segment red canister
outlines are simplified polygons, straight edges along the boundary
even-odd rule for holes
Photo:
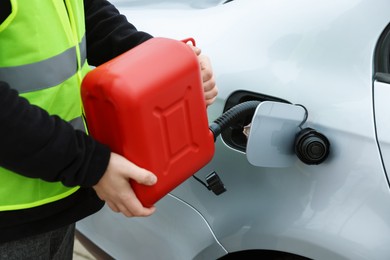
[[[208,122],[199,65],[196,55],[188,45],[180,41],[164,38],[153,38],[108,62],[97,67],[87,74],[82,83],[81,94],[89,132],[94,138],[110,147],[112,151],[120,154],[139,166],[149,170],[158,176],[158,183],[153,186],[146,186],[131,181],[131,185],[137,196],[144,206],[151,206],[210,161],[214,153],[214,138],[208,127]]]

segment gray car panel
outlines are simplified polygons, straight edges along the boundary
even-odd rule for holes
[[[218,137],[216,144],[216,152],[212,161],[195,175],[202,180],[215,169],[228,190],[218,197],[191,177],[171,193],[180,200],[168,196],[157,204],[157,214],[149,218],[130,220],[105,210],[82,222],[83,233],[120,259],[147,259],[140,246],[152,241],[149,254],[160,255],[159,259],[215,259],[226,251],[269,250],[288,252],[314,259],[390,259],[390,195],[388,183],[376,137],[373,96],[374,54],[378,39],[390,21],[390,0],[357,0],[314,2],[309,0],[291,1],[270,1],[236,0],[225,4],[213,4],[204,9],[178,6],[176,1],[146,1],[135,7],[122,5],[120,9],[138,28],[156,35],[182,39],[192,35],[204,53],[211,57],[220,94],[216,103],[207,109],[210,123],[222,113],[226,102],[235,91],[240,90],[266,95],[304,105],[310,113],[304,127],[313,127],[326,135],[332,145],[328,160],[319,165],[307,165],[299,161],[289,167],[281,168],[255,167],[248,162],[245,153],[233,148]],[[382,99],[375,109],[380,109],[378,126],[387,125],[389,105]],[[387,147],[388,133],[380,130],[381,147]],[[137,241],[135,245],[117,242],[115,236],[127,241]],[[168,253],[177,249],[177,254]]]

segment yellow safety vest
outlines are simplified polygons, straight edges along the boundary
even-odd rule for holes
[[[0,25],[0,80],[7,82],[13,88],[18,90],[20,95],[28,99],[30,103],[37,105],[46,110],[50,115],[57,115],[71,123],[77,129],[84,129],[82,118],[82,107],[80,95],[80,85],[83,78],[89,69],[86,59],[86,48],[84,10],[83,0],[11,0],[12,12],[8,18]],[[60,182],[48,182],[38,179],[25,177],[0,167],[0,211],[24,209],[34,207],[65,198],[76,191],[80,187],[66,187]]]

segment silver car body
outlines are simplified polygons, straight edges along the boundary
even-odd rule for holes
[[[330,156],[323,164],[307,165],[297,160],[291,167],[277,168],[256,167],[249,164],[244,152],[230,146],[219,137],[216,142],[216,152],[213,160],[195,175],[202,179],[215,169],[228,190],[217,197],[194,179],[190,178],[157,203],[157,212],[149,218],[127,218],[111,211],[108,207],[78,223],[78,230],[116,259],[216,259],[231,252],[251,250],[268,250],[286,252],[314,259],[390,259],[390,191],[386,171],[390,166],[390,81],[375,80],[375,50],[381,35],[390,21],[390,0],[345,0],[341,1],[281,0],[237,0],[228,2],[213,0],[117,0],[112,2],[139,29],[157,36],[178,39],[193,37],[204,53],[211,58],[219,90],[218,100],[207,110],[210,123],[221,114],[229,97],[237,91],[262,94],[305,106],[310,113],[306,125],[324,133],[331,142]]]

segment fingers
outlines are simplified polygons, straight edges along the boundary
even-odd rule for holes
[[[203,55],[198,56],[200,66],[202,79],[204,92],[205,102],[206,100],[206,105],[211,105],[215,100],[218,94],[218,90],[213,73],[210,61],[208,57]]]
[[[128,203],[115,203],[110,201],[106,201],[107,204],[111,210],[117,213],[121,213],[127,217],[146,217],[151,215],[156,211],[155,207],[146,208],[141,205],[141,203],[138,203],[130,197],[124,200],[130,202]]]
[[[204,97],[207,105],[208,105],[212,104],[215,100],[218,94],[218,90],[216,86],[211,88],[211,89],[207,91],[206,88],[208,84],[207,82],[205,83],[204,84],[205,88],[204,93]]]
[[[116,204],[115,207],[117,207],[119,211],[120,212],[127,217],[146,217],[152,215],[155,211],[155,207],[145,208],[141,203],[136,197],[132,190],[122,196],[121,197],[121,203]]]
[[[211,63],[208,57],[204,55],[201,55],[201,49],[195,46],[191,45],[189,45],[198,57],[199,62],[200,66],[203,85],[204,92],[204,96],[206,103],[207,106],[211,105],[215,101],[218,94],[218,89],[216,85],[211,64]]]
[[[203,55],[199,55],[198,58],[202,75],[202,79],[203,81],[207,81],[210,80],[214,78],[213,71],[210,60],[207,56]]]

